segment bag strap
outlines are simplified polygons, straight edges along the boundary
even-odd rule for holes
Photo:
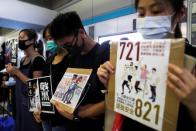
[[[33,56],[31,59],[31,64],[33,64],[33,63],[35,59],[35,58],[40,57],[44,59],[45,62],[45,58],[41,55],[40,54]]]

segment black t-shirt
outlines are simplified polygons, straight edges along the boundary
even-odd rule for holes
[[[47,59],[46,63],[45,72],[46,75],[51,75],[52,83],[52,87],[53,93],[54,93],[58,85],[58,84],[63,76],[63,75],[65,72],[68,66],[68,58],[66,55],[62,60],[62,61],[56,64],[51,64],[53,60],[56,55],[57,54],[55,54],[51,56]],[[61,115],[60,115],[56,109],[55,107],[55,114],[53,114],[41,113],[41,119],[46,121],[49,120],[51,121],[52,126],[60,126],[64,124],[65,119],[66,118]],[[52,71],[52,75],[51,73]]]
[[[39,57],[41,56],[37,57],[36,57],[33,62],[32,65],[32,71],[44,71],[45,65],[45,59],[44,61],[43,57]]]
[[[30,69],[29,72],[29,77],[32,78],[33,78],[33,71],[43,71],[44,73],[44,69],[46,65],[45,61],[42,56],[35,56],[29,63],[25,65],[23,64],[25,59],[27,58],[25,56],[22,60],[21,59],[20,68],[29,68]]]
[[[80,55],[70,62],[70,67],[74,68],[78,68],[93,69],[93,71],[85,88],[86,89],[84,92],[86,91],[87,92],[85,96],[84,95],[85,93],[82,94],[81,99],[84,98],[81,103],[81,107],[83,105],[91,104],[95,104],[97,103],[105,100],[105,95],[100,91],[105,88],[104,87],[102,83],[99,80],[96,74],[97,70],[98,67],[103,63],[108,60],[109,60],[109,44],[102,45],[96,44],[88,53],[84,55]],[[66,129],[67,127],[69,131],[101,131],[103,130],[104,120],[104,114],[101,115],[96,117],[96,119],[86,118],[81,118],[79,122],[72,121],[68,121],[66,124]]]

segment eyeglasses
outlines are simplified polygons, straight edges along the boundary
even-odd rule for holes
[[[62,43],[64,42],[64,38],[59,39],[54,41],[57,43],[60,43],[67,46],[72,46],[72,45],[74,41],[77,37],[75,35],[72,40],[69,42]]]

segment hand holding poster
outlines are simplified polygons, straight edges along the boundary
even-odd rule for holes
[[[50,99],[52,98],[53,92],[51,82],[51,77],[49,76],[45,76],[47,77],[41,77],[38,79],[38,83],[40,96],[41,104],[41,108],[42,112],[47,113],[53,113],[51,114],[55,113],[54,107],[52,103],[50,103]]]
[[[38,80],[36,79],[30,79],[27,81],[28,85],[28,99],[29,105],[28,103],[29,111],[32,112],[36,111],[36,110],[41,108],[40,103],[39,89],[38,84]]]
[[[28,90],[29,106],[29,111],[32,112],[37,111],[35,110],[41,109],[41,112],[48,113],[50,113],[55,114],[54,107],[50,102],[50,98],[51,99],[53,94],[51,82],[51,77],[49,76],[45,76],[47,77],[41,77],[33,79],[30,79],[27,81],[28,85]]]
[[[116,70],[115,75],[112,75],[110,79],[108,90],[107,106],[111,109],[113,109],[117,112],[137,121],[145,125],[157,130],[170,131],[174,131],[176,128],[178,109],[179,103],[177,99],[171,91],[166,88],[166,83],[168,63],[169,61],[180,66],[183,62],[184,40],[180,39],[178,40],[147,40],[129,41],[113,42],[111,46],[111,50],[110,59]]]
[[[77,105],[85,87],[92,71],[91,69],[82,69],[68,68],[58,85],[56,90],[53,96],[52,97],[51,101],[52,103],[56,101],[59,102],[64,105],[65,109],[67,109],[67,112],[72,113],[73,113]]]

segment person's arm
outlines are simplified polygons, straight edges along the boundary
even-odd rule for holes
[[[93,118],[99,115],[104,113],[105,111],[105,101],[101,101],[101,102],[94,104],[87,105],[82,107],[80,107],[78,114],[79,117],[84,118],[88,117],[89,118]]]
[[[25,75],[18,69],[10,64],[8,64],[7,66],[6,64],[6,69],[8,73],[15,76],[21,80],[22,82],[26,84],[26,82],[29,78]]]
[[[195,76],[191,74],[191,72],[185,69],[179,68],[178,66],[171,64],[169,66],[168,78],[167,85],[176,95],[182,102],[183,104],[187,106],[190,112],[192,118],[195,124],[196,124],[196,78]]]
[[[99,115],[103,113],[104,113],[105,109],[105,102],[103,101],[100,102],[95,104],[90,104],[79,108],[78,115],[79,117],[84,118],[94,118]],[[64,106],[58,102],[55,102],[54,104],[59,113],[63,116],[71,120],[73,120],[74,116],[74,115],[69,113],[66,111]]]

